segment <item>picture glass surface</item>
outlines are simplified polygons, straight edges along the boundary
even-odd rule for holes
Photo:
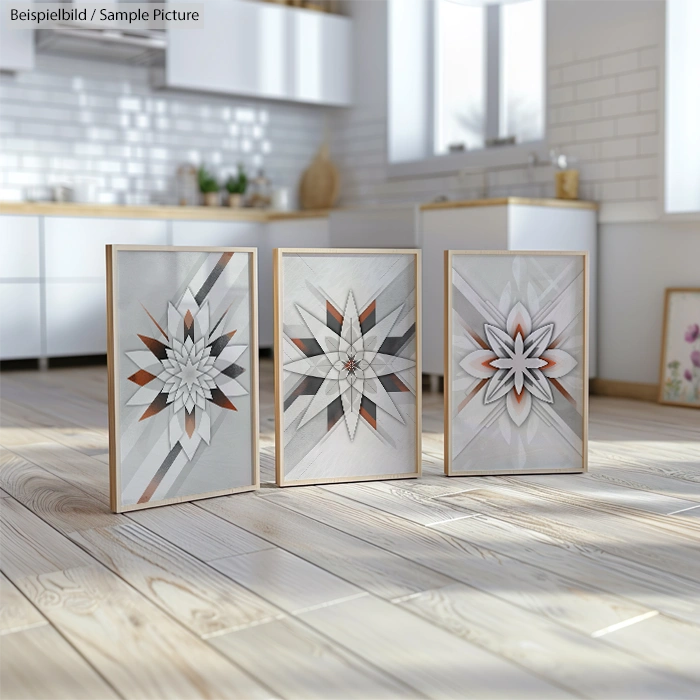
[[[278,416],[282,423],[281,445],[278,440],[278,479],[280,483],[361,479],[392,475],[415,475],[417,471],[417,395],[419,372],[417,353],[416,254],[309,253],[284,251],[277,264],[281,282],[277,301],[282,333],[278,336],[282,383]]]
[[[252,253],[244,252],[222,252],[118,250],[115,271],[115,368],[117,432],[116,471],[113,487],[118,490],[118,505],[124,509],[252,487],[256,479],[254,436],[257,430],[252,392],[257,388],[251,368],[252,351],[251,276]]]
[[[584,469],[586,403],[585,398],[585,261],[583,255],[459,254],[451,255],[450,331],[449,441],[448,473],[474,473],[578,471]]]
[[[661,401],[700,407],[700,289],[695,290],[669,290],[666,302],[666,324],[664,342],[664,356],[661,381]]]

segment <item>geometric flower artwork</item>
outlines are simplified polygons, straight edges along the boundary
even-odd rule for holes
[[[700,407],[700,288],[672,288],[666,290],[659,399],[660,403],[691,407]]]
[[[418,251],[349,250],[320,251],[281,249],[275,251],[276,279],[276,337],[277,479],[279,485],[287,485],[419,476],[420,470],[420,399],[419,312],[420,296],[418,280],[420,260]]]
[[[587,443],[587,258],[585,253],[445,251],[448,361],[445,370],[445,472],[449,475],[580,472],[586,469]]]
[[[154,248],[135,246],[108,246],[108,260],[110,411],[110,461],[112,509],[118,512],[256,488],[258,483],[257,424],[257,342],[255,289],[256,249]]]

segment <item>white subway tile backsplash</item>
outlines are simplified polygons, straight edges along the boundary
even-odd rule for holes
[[[657,116],[654,112],[635,116],[625,117],[619,117],[617,120],[617,135],[623,136],[654,133],[657,131]]]
[[[607,119],[609,120],[598,120],[577,124],[574,131],[574,140],[578,141],[599,140],[612,137],[615,133],[615,120]]]
[[[621,160],[617,161],[617,176],[622,179],[627,178],[633,178],[654,177],[658,172],[658,163],[656,157],[644,157],[625,160]]]
[[[636,155],[638,151],[638,142],[636,138],[617,138],[615,139],[607,140],[600,142],[600,157],[603,159],[613,159],[632,156]]]
[[[564,85],[559,87],[553,88],[549,91],[549,105],[555,106],[568,103],[574,101],[574,89],[572,85]]]
[[[617,181],[601,183],[601,193],[600,198],[604,200],[631,200],[636,198],[637,189],[635,180],[629,180],[625,181]]]
[[[627,92],[637,92],[645,90],[649,90],[657,88],[657,68],[650,69],[617,76],[617,90],[622,93]]]
[[[624,95],[601,100],[599,104],[601,117],[609,117],[623,115],[635,114],[638,109],[638,99],[636,95]]]
[[[659,101],[660,97],[658,91],[654,90],[654,91],[645,92],[637,94],[638,102],[638,108],[640,112],[644,112],[657,111],[659,108]]]
[[[616,79],[613,77],[607,77],[575,84],[575,96],[577,100],[582,101],[601,98],[616,95]]]
[[[647,179],[641,179],[637,181],[637,197],[640,199],[656,199],[659,195],[659,180],[656,178],[649,178]]]
[[[39,55],[35,72],[0,76],[0,147],[4,156],[0,163],[0,176],[7,185],[3,190],[14,197],[26,187],[54,182],[69,184],[83,178],[101,179],[101,200],[125,202],[175,201],[173,181],[178,164],[189,161],[197,165],[205,162],[219,174],[232,171],[240,160],[252,171],[263,166],[274,183],[296,186],[301,170],[312,160],[323,135],[324,111],[320,108],[205,95],[156,92],[150,86],[148,68]],[[100,178],[102,173],[113,177]]]
[[[650,155],[657,154],[660,149],[660,141],[661,137],[660,134],[654,134],[650,135],[637,137],[637,143],[638,153],[641,155]]]
[[[581,61],[562,66],[561,69],[561,82],[565,84],[568,83],[573,83],[598,77],[600,73],[600,64],[598,60],[593,60],[589,61]]]
[[[639,53],[635,50],[611,56],[604,57],[600,59],[600,71],[602,75],[616,75],[620,73],[624,73],[633,71],[637,69],[639,65]]]

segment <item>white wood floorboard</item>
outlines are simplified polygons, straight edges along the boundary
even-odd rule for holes
[[[446,479],[442,474],[442,395],[424,394],[423,479],[274,489],[274,430],[271,362],[261,363],[261,491],[119,515],[109,513],[106,371],[99,367],[32,372],[4,372],[0,377],[0,668],[3,698],[448,698],[699,698],[700,684],[700,412],[609,398],[592,397],[589,474]]]

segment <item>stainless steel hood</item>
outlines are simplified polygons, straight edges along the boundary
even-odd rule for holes
[[[36,44],[38,51],[42,52],[119,61],[151,65],[163,64],[166,45],[166,30],[149,28],[147,21],[138,25],[115,22],[106,27],[102,23],[91,26],[83,22],[72,22],[68,21],[52,27],[38,30],[36,37]],[[80,3],[63,0],[64,5],[80,7]]]

